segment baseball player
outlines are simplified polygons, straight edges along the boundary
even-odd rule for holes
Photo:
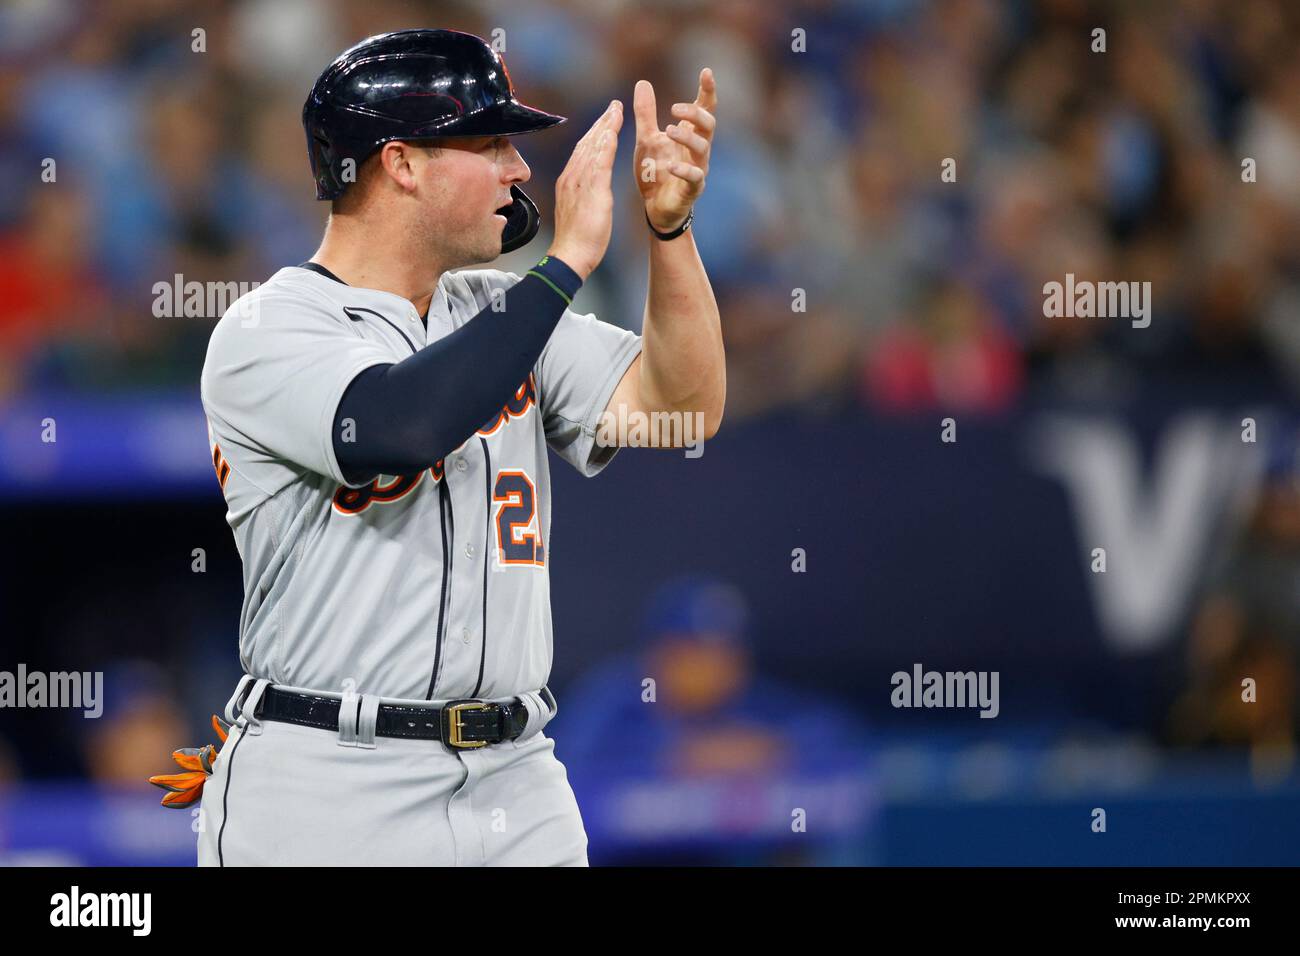
[[[716,431],[724,408],[725,376],[718,310],[690,231],[692,206],[703,189],[714,128],[715,81],[704,69],[695,101],[672,106],[673,125],[659,129],[651,84],[635,85],[635,170],[651,234],[648,297],[640,336],[571,309],[582,284],[601,261],[611,233],[611,171],[624,108],[615,100],[578,142],[556,185],[554,241],[525,276],[490,269],[460,270],[526,244],[538,230],[538,211],[521,188],[531,174],[511,138],[565,121],[519,102],[502,58],[479,37],[446,30],[409,30],[372,37],[343,53],[320,74],[302,113],[318,198],[334,201],[324,240],[310,261],[282,269],[228,311],[213,331],[200,383],[213,461],[245,572],[239,653],[245,673],[217,726],[225,745],[175,753],[186,773],[157,778],[172,806],[201,800],[200,865],[585,865],[587,840],[574,796],[544,728],[557,709],[546,684],[551,665],[549,448],[587,477],[600,473],[618,450],[597,437],[602,414],[703,413],[705,439]]]

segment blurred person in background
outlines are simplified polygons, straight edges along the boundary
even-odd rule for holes
[[[822,697],[758,675],[748,637],[748,604],[737,589],[709,575],[687,575],[664,583],[651,597],[643,616],[640,651],[619,656],[592,671],[566,694],[558,715],[557,745],[584,806],[596,858],[609,864],[628,859],[678,865],[860,863],[869,859],[874,785],[865,729],[853,714]],[[816,837],[808,837],[791,824],[792,806],[818,821]]]
[[[1187,684],[1169,715],[1169,734],[1177,744],[1213,747],[1244,746],[1250,749],[1253,769],[1261,780],[1290,770],[1294,764],[1298,729],[1296,694],[1300,676],[1300,428],[1270,450],[1265,477],[1242,528],[1213,573],[1207,594],[1194,621],[1186,653]],[[1244,680],[1254,681],[1254,701],[1246,702]]]
[[[176,683],[152,662],[127,660],[117,663],[104,675],[103,697],[104,711],[98,719],[88,722],[90,730],[82,735],[83,756],[90,780],[102,786],[148,791],[147,777],[158,772],[159,756],[175,749],[175,740],[186,738],[188,725],[180,703],[171,689]]]
[[[285,262],[299,261],[314,249],[324,228],[326,213],[309,192],[301,189],[300,132],[282,120],[285,115],[293,115],[302,106],[289,97],[267,100],[275,94],[269,89],[265,95],[253,97],[250,105],[255,105],[247,119],[250,152],[249,187],[252,196],[250,210],[254,218],[248,229],[256,272],[267,274]]]
[[[0,398],[34,382],[37,362],[54,342],[89,338],[110,306],[109,292],[92,257],[88,237],[91,227],[91,210],[79,188],[66,183],[43,185],[27,195],[24,214],[10,231],[0,230]]]
[[[911,323],[900,324],[881,335],[863,367],[862,389],[874,408],[893,413],[917,412],[938,409],[992,413],[1006,410],[1016,398],[1021,382],[1020,353],[978,291],[964,284],[953,282],[938,287],[917,310]]]
[[[8,60],[0,53],[0,182],[6,183],[7,188],[0,191],[0,230],[12,229],[24,213],[29,191],[13,187],[31,175],[32,171],[40,168],[40,153],[20,129],[21,97],[24,87],[23,69],[19,62]]]
[[[651,597],[643,618],[640,652],[618,656],[589,673],[567,696],[558,716],[564,730],[555,732],[567,764],[574,768],[601,767],[604,771],[672,777],[704,777],[714,775],[764,775],[840,762],[861,752],[866,740],[857,719],[834,703],[758,675],[747,635],[749,611],[740,591],[716,578],[695,574],[666,582]],[[653,699],[647,699],[646,679],[653,680]]]

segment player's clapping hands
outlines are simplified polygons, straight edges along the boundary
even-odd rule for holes
[[[620,101],[614,100],[576,145],[570,158],[556,183],[554,240],[548,252],[565,263],[584,279],[594,270],[605,254],[611,236],[613,204],[611,178],[618,134],[623,122],[623,108]]]
[[[705,68],[700,72],[699,90],[694,103],[675,103],[670,112],[677,121],[661,131],[658,127],[656,101],[653,85],[643,79],[636,84],[633,103],[636,129],[636,145],[634,153],[634,172],[651,224],[661,232],[670,232],[682,224],[694,203],[703,191],[709,165],[711,146],[715,128],[716,84],[711,69]]]

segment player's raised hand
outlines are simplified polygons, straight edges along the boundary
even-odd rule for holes
[[[661,131],[658,127],[655,93],[652,85],[645,79],[637,82],[634,93],[634,113],[636,125],[636,145],[634,153],[634,173],[652,226],[666,233],[679,227],[704,189],[715,127],[716,83],[711,68],[701,70],[697,97],[693,103],[675,103],[670,112],[678,120]]]
[[[548,253],[563,261],[584,279],[594,270],[605,254],[611,234],[613,203],[611,177],[618,135],[624,117],[621,101],[615,100],[579,141],[556,183],[555,220],[555,236]]]

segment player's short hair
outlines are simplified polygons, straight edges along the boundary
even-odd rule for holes
[[[369,190],[369,185],[380,162],[379,157],[382,150],[382,146],[360,163],[356,171],[356,180],[339,196],[331,201],[331,213],[348,215],[356,212],[362,205]],[[408,145],[417,147],[429,152],[435,157],[441,155],[441,148],[437,142],[429,141],[403,141]]]

